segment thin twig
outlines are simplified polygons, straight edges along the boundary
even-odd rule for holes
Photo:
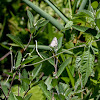
[[[9,96],[10,91],[14,80],[16,75],[17,75],[18,70],[21,66],[20,65],[17,69],[17,70],[13,76],[10,86],[8,93],[7,97],[8,96]]]
[[[11,49],[10,48],[11,54],[10,52],[11,58],[11,71],[9,72],[12,72],[13,66],[13,57]],[[5,85],[8,81],[10,77],[10,75],[9,75],[5,83]]]
[[[72,50],[77,48],[86,46],[86,44],[82,44],[84,45],[81,45],[68,49],[61,52],[55,55],[56,56],[61,54],[67,51]],[[50,59],[54,57],[55,56],[51,56],[51,57],[44,59],[38,62],[32,64],[24,65],[24,68],[26,66],[30,66],[38,64]],[[91,43],[95,42],[100,41],[100,39],[96,40],[91,42]]]
[[[54,53],[53,52],[54,60],[54,66],[55,70],[54,74],[56,75],[57,71],[57,65],[58,61],[57,56],[56,58]]]
[[[32,34],[30,34],[30,38],[28,44],[27,45],[24,49],[24,51],[27,49],[30,43],[32,38]]]
[[[38,51],[37,46],[37,40],[35,40],[36,44],[36,51],[41,58],[43,59],[43,58]]]
[[[24,97],[30,89],[31,87],[30,86],[33,80],[33,78],[30,82],[29,87],[25,93],[24,92]],[[39,77],[39,80],[43,77],[44,73],[43,71]]]
[[[30,66],[38,64],[45,61],[50,59],[54,57],[55,56],[51,56],[51,57],[44,59],[38,62],[32,64],[24,65],[25,66]],[[77,46],[63,51],[55,55],[56,56],[61,54],[69,50],[75,49],[75,48],[87,46],[84,44],[83,45]]]
[[[0,62],[1,61],[7,57],[12,51],[9,51],[9,52],[4,55],[4,56],[0,58]]]

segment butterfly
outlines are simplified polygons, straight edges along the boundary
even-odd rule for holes
[[[52,47],[57,47],[58,43],[57,38],[55,36],[49,46]]]

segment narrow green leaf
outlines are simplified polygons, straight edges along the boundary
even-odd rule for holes
[[[24,60],[21,64],[22,65],[26,64],[30,62],[31,62],[39,56],[37,55],[33,55],[33,57],[28,58]]]
[[[79,11],[84,9],[88,0],[82,0],[82,2],[80,6]]]
[[[22,55],[20,51],[19,51],[17,56],[17,60],[15,66],[16,68],[19,67],[20,63],[21,63]]]
[[[32,28],[34,23],[34,18],[32,14],[29,10],[27,10],[27,14],[29,19],[30,24],[30,28]]]
[[[30,82],[29,78],[21,78],[22,81],[28,84],[30,83]]]
[[[46,25],[46,24],[50,21],[48,20],[41,19],[37,21],[36,25],[37,29],[41,27]]]
[[[99,8],[96,13],[96,17],[95,15],[96,18],[100,18],[100,8]]]
[[[58,40],[58,51],[62,46],[62,41],[63,37],[60,37]]]
[[[9,96],[8,100],[18,100],[12,92],[11,92]]]
[[[92,29],[88,27],[81,26],[77,25],[73,25],[72,27],[77,30],[83,32],[88,33],[94,36],[98,35],[97,34],[97,31],[94,29]]]
[[[71,84],[74,88],[74,79],[68,67],[66,67],[67,72],[69,77],[71,81]]]
[[[70,80],[68,77],[61,77],[62,80],[65,81],[66,85],[67,84],[71,81]]]
[[[20,96],[16,96],[16,97],[18,100],[22,100],[24,99]]]
[[[33,73],[33,78],[34,80],[40,71],[42,67],[42,64],[38,65],[40,66],[35,67],[32,73]]]
[[[41,82],[39,85],[42,90],[47,98],[49,99],[47,100],[51,100],[51,96],[49,91],[47,89],[46,85],[43,83],[45,82]]]
[[[25,68],[24,70],[23,68],[22,74],[23,78],[28,78],[28,73]]]
[[[22,86],[24,90],[24,92],[25,90],[26,92],[29,87],[29,83],[23,80],[23,79],[27,79],[28,81],[28,71],[27,73],[26,69],[23,69],[22,74],[21,81],[22,79]]]
[[[77,25],[73,25],[72,27],[77,30],[83,32],[84,32],[88,29],[90,28],[82,26]]]
[[[24,46],[21,42],[20,38],[11,34],[7,34],[8,37],[18,45],[22,48],[24,48]]]
[[[33,94],[29,94],[23,99],[26,100],[30,100],[30,98],[32,95]]]
[[[58,22],[58,21],[48,14],[41,9],[37,6],[35,5],[31,2],[27,0],[22,0],[34,10],[38,13],[43,17],[50,21],[52,24],[60,30],[61,30],[65,27]]]
[[[6,96],[7,96],[8,92],[8,89],[6,85],[1,85],[2,89]]]
[[[50,57],[45,53],[40,53],[45,59],[48,58]],[[54,66],[54,62],[53,58],[52,58],[48,60],[50,64]]]
[[[5,74],[10,75],[12,77],[13,77],[13,73],[9,72],[5,72]]]
[[[80,10],[76,15],[76,17],[80,17],[78,16],[83,17],[89,17],[93,19],[94,21],[94,16],[92,12],[88,10]]]
[[[69,58],[63,62],[60,66],[57,73],[57,77],[59,77],[62,73],[66,67],[71,61],[71,58]]]
[[[100,29],[100,17],[99,19],[95,19],[96,24],[99,29]]]
[[[53,77],[49,76],[46,80],[45,83],[47,86],[47,90],[51,90],[52,88],[52,84],[51,84]]]

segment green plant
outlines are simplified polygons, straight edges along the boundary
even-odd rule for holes
[[[2,97],[3,99],[3,95],[5,99],[12,100],[40,100],[47,100],[45,99],[52,100],[88,100],[92,99],[95,100],[99,100],[100,96],[100,70],[99,66],[100,62],[100,24],[99,26],[100,20],[100,8],[97,4],[95,8],[94,3],[98,4],[99,3],[95,1],[91,4],[90,0],[87,5],[88,7],[89,8],[85,9],[85,5],[87,2],[87,0],[82,0],[82,3],[80,0],[76,0],[72,2],[68,0],[68,8],[70,16],[65,16],[53,3],[48,0],[44,0],[60,17],[64,22],[65,25],[63,25],[59,22],[53,17],[46,13],[41,9],[28,0],[22,0],[27,4],[44,18],[40,19],[36,22],[34,22],[34,17],[30,10],[27,10],[27,14],[29,19],[28,24],[29,31],[30,33],[30,37],[29,41],[26,45],[22,43],[20,39],[16,36],[10,34],[6,35],[15,43],[11,43],[9,44],[13,47],[19,47],[22,49],[18,51],[17,52],[13,60],[12,61],[14,60],[14,64],[12,62],[11,70],[11,72],[6,72],[9,76],[7,80],[3,86],[3,80],[0,84],[2,91]],[[37,44],[37,40],[35,41],[36,45],[30,45],[31,41],[40,34],[44,34],[48,31],[44,28],[48,28],[49,32],[48,36],[53,36],[52,34],[59,31],[60,29],[61,36],[59,35],[60,38],[54,38],[49,46],[45,45],[39,45]],[[52,25],[56,27],[58,30],[52,32],[53,28]],[[12,85],[15,80],[19,84],[12,86]],[[10,51],[12,59],[12,56],[13,49],[12,47]],[[29,54],[27,51],[29,48]],[[9,81],[11,81],[11,84],[9,84]],[[78,3],[81,2],[81,5]],[[79,8],[78,12],[77,8]]]

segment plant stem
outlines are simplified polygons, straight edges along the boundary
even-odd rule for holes
[[[55,70],[54,74],[56,75],[57,74],[57,68],[58,58],[54,56],[56,55],[53,53],[54,59],[54,64],[55,62],[54,66]],[[56,76],[54,77],[57,78]]]
[[[1,61],[7,57],[11,52],[10,50],[9,52],[4,55],[4,56],[0,58],[0,62]]]
[[[69,21],[65,15],[53,4],[50,0],[43,0],[47,3],[48,3],[49,6],[61,17],[64,21],[65,22],[67,23]]]
[[[24,51],[27,49],[30,43],[32,38],[32,34],[30,34],[30,38],[28,44],[27,45],[24,49]]]
[[[70,0],[68,0],[70,12],[71,20],[72,18],[72,13],[71,4]]]
[[[17,70],[13,76],[10,86],[7,97],[8,97],[11,90],[12,85],[16,75],[17,75],[18,70],[21,66],[20,65],[17,69]]]

